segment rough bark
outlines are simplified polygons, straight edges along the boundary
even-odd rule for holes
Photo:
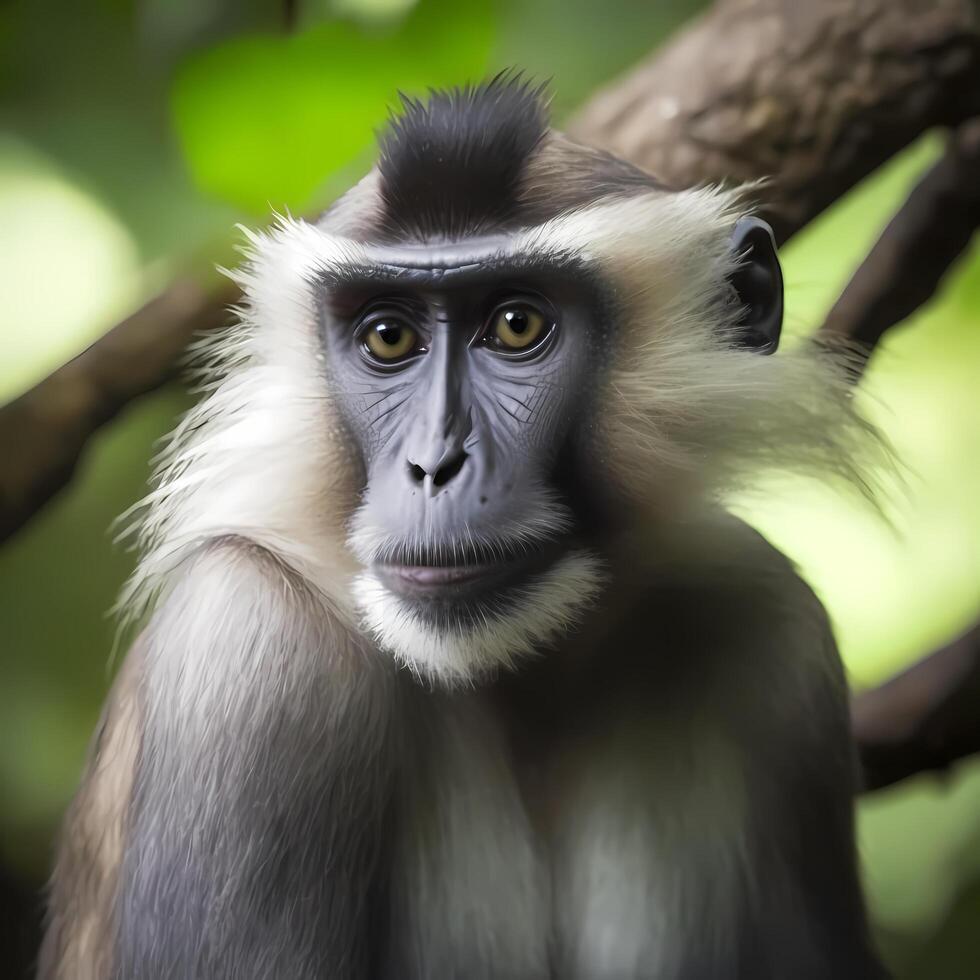
[[[678,187],[721,181],[770,181],[758,198],[782,243],[867,175],[926,130],[938,126],[953,126],[980,112],[980,40],[977,5],[971,0],[722,0],[660,52],[593,97],[571,124],[571,133],[623,156]]]

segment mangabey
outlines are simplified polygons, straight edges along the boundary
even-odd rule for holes
[[[814,980],[882,977],[866,933],[852,834],[853,763],[843,673],[824,611],[787,561],[718,504],[753,468],[780,466],[863,479],[855,461],[877,443],[827,358],[803,350],[773,357],[782,318],[782,283],[771,234],[731,190],[671,191],[629,164],[550,130],[540,91],[506,75],[486,84],[407,102],[381,138],[379,164],[316,223],[287,219],[250,240],[240,324],[207,344],[207,395],[177,429],[155,486],[139,512],[140,564],[121,601],[128,618],[149,617],[115,684],[60,846],[40,975],[75,980],[184,978]]]

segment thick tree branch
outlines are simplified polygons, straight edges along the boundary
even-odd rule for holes
[[[211,330],[227,320],[227,307],[238,295],[232,286],[212,292],[189,280],[179,280],[41,383],[0,410],[0,542],[26,522],[59,489],[68,482],[82,452],[93,433],[133,399],[160,386],[173,375],[182,353],[196,332]]]
[[[980,624],[961,637],[882,685],[857,696],[852,704],[852,720],[861,758],[866,789],[872,790],[892,784],[917,773],[946,770],[956,761],[980,751]]]
[[[934,294],[944,276],[971,240],[980,223],[980,119],[974,119],[952,134],[943,157],[928,171],[893,218],[828,315],[818,337],[829,344],[841,340],[856,344],[867,358],[886,331],[910,315]]]
[[[768,180],[760,200],[780,242],[787,239],[867,175],[926,130],[938,126],[954,126],[980,112],[980,14],[974,0],[721,0],[662,50],[591,99],[571,125],[572,134],[623,156],[679,188],[707,182]]]

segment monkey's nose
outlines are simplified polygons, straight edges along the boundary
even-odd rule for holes
[[[458,475],[462,469],[468,456],[464,450],[460,450],[449,458],[444,458],[434,467],[427,469],[415,462],[409,461],[409,472],[412,479],[419,484],[425,484],[431,477],[431,484],[435,487],[441,487],[446,485]]]

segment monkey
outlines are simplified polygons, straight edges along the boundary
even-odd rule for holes
[[[855,850],[852,806],[857,783],[844,672],[825,610],[788,560],[724,504],[762,469],[779,468],[867,485],[882,439],[855,406],[839,360],[804,345],[778,352],[784,289],[773,236],[741,188],[672,189],[630,163],[552,129],[544,88],[508,72],[479,84],[406,98],[379,137],[378,163],[315,221],[284,217],[248,239],[237,279],[245,296],[235,324],[200,346],[203,398],[175,428],[150,493],[132,514],[140,557],[119,605],[137,637],[115,681],[58,845],[38,975],[47,980],[200,978],[558,980],[872,980],[886,976],[870,935]]]

